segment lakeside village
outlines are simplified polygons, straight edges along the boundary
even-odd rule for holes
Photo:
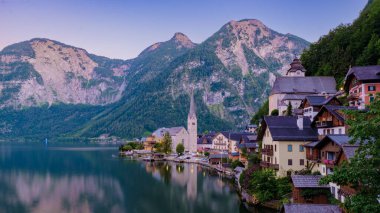
[[[120,146],[120,154],[125,155],[136,155],[147,161],[153,161],[166,160],[170,161],[196,163],[213,168],[229,176],[234,177],[243,201],[245,201],[246,206],[259,204],[278,209],[282,212],[339,212],[346,211],[343,206],[345,199],[358,193],[358,186],[346,185],[340,185],[334,182],[321,183],[324,178],[333,174],[335,169],[344,164],[348,164],[362,144],[348,136],[350,112],[368,112],[368,106],[375,101],[376,93],[380,92],[380,66],[351,67],[346,74],[344,87],[337,91],[334,77],[319,76],[305,77],[305,70],[299,59],[294,59],[285,76],[276,78],[269,97],[269,107],[268,116],[263,116],[258,126],[253,124],[248,126],[244,132],[231,132],[227,131],[215,132],[197,135],[197,120],[194,99],[191,93],[190,109],[188,115],[187,130],[183,127],[160,128],[140,142],[130,143]]]

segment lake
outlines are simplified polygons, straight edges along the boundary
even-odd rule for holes
[[[221,212],[225,213],[232,212],[247,212],[241,203],[233,185],[226,179],[214,174],[209,170],[193,164],[177,164],[165,162],[155,163],[142,162],[129,159],[121,159],[117,157],[117,147],[72,146],[16,145],[0,144],[0,212],[36,212],[40,213],[75,212],[83,213],[88,212],[121,212],[142,213],[146,212],[165,213],[182,213],[191,212],[202,213]]]

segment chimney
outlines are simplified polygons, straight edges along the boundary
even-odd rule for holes
[[[299,129],[299,130],[303,130],[303,115],[298,115],[297,120],[297,125]]]

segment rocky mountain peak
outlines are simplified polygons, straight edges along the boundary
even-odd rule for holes
[[[171,37],[170,41],[174,41],[178,46],[179,44],[179,47],[192,48],[196,45],[184,34],[180,32],[176,32],[172,38]]]

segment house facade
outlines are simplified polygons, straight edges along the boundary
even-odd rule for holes
[[[344,86],[345,90],[348,94],[348,97],[350,106],[359,106],[363,107],[370,104],[374,100],[376,93],[380,93],[380,65],[375,65],[373,66],[358,66],[350,68],[345,78],[345,82]]]
[[[320,110],[314,118],[313,122],[313,126],[318,129],[318,134],[322,136],[333,134],[346,134],[347,132],[348,127],[345,123],[347,116],[344,111],[347,110],[357,110],[357,108],[355,107],[340,106],[330,105],[324,105]]]
[[[277,176],[284,176],[289,175],[296,171],[304,169],[306,165],[306,157],[304,145],[310,142],[318,140],[318,135],[316,130],[311,128],[311,123],[308,118],[288,116],[265,116],[262,122],[262,130],[258,136],[258,140],[262,140],[262,157],[261,166],[264,168],[273,168],[276,172]]]
[[[307,156],[306,154],[307,162],[308,166],[314,171],[318,171],[324,176],[328,175],[333,174],[335,167],[341,165],[345,161],[349,161],[354,155],[359,146],[358,144],[350,144],[351,138],[346,135],[326,135],[322,140],[305,145]],[[342,187],[336,184],[331,182],[329,184],[331,193],[334,197],[342,202],[344,202],[345,197],[353,194],[355,190],[349,187],[345,186]]]
[[[311,122],[318,113],[322,107],[322,106],[327,105],[333,105],[340,106],[342,105],[340,101],[336,98],[336,96],[312,95],[314,96],[306,96],[302,101],[299,108],[302,109],[303,116],[306,117],[310,118]]]

